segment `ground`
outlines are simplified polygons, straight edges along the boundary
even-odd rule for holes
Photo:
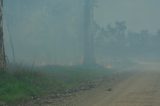
[[[46,106],[160,106],[160,80],[160,71],[146,71],[142,70],[144,71],[137,71],[133,74],[128,74],[121,76],[121,75],[116,77],[118,78],[112,80],[108,82],[108,79],[104,80],[99,86],[91,90],[86,91],[82,91],[71,96],[55,100],[56,99],[49,98],[43,101],[43,100],[37,105]]]

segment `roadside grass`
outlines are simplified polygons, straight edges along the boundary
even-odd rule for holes
[[[33,69],[27,68],[17,68],[9,70],[4,71],[0,71],[0,102],[10,104],[22,102],[32,99],[35,97],[37,97],[47,95],[51,93],[61,93],[65,92],[65,90],[74,88],[80,85],[80,84],[88,82],[93,80],[98,79],[110,74],[111,72],[111,70],[101,69],[94,69],[75,67],[74,67],[54,66],[45,66],[47,67],[42,67]]]

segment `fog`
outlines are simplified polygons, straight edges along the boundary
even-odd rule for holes
[[[43,65],[78,65],[86,62],[93,65],[96,64],[102,65],[109,68],[119,68],[130,67],[139,64],[158,64],[160,59],[160,48],[160,20],[159,8],[160,0],[97,0],[91,5],[86,4],[88,0],[4,0],[4,32],[5,48],[7,56],[9,62],[13,63],[14,62],[26,64]]]

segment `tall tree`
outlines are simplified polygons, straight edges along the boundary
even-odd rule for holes
[[[5,68],[6,64],[5,53],[4,46],[3,33],[3,0],[0,0],[0,68]]]
[[[94,39],[92,30],[93,24],[93,10],[94,0],[84,0],[84,27],[83,25],[84,31],[84,57],[83,61],[84,65],[89,66],[93,65],[94,63],[95,65],[94,50]]]

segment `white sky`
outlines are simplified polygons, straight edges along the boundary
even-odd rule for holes
[[[98,7],[99,8],[95,9],[95,18],[97,22],[103,26],[105,26],[110,23],[112,24],[116,21],[126,21],[129,30],[133,30],[138,31],[144,29],[148,29],[155,32],[158,29],[160,29],[160,0],[98,0],[99,2]]]

